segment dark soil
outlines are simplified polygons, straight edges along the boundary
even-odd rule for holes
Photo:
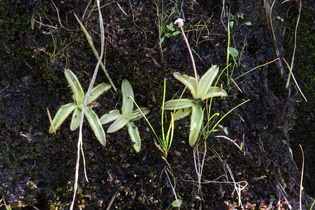
[[[269,208],[299,209],[300,179],[302,160],[299,144],[303,146],[305,153],[305,190],[302,199],[303,209],[309,209],[314,195],[314,169],[312,165],[314,153],[314,92],[310,84],[314,84],[314,60],[303,57],[303,49],[298,49],[295,67],[302,68],[307,63],[308,78],[303,78],[301,73],[297,73],[297,78],[301,78],[302,85],[310,102],[304,103],[293,82],[289,89],[285,88],[288,71],[283,61],[277,61],[261,67],[231,82],[224,72],[218,83],[229,93],[229,98],[215,98],[211,111],[222,116],[234,107],[246,100],[250,101],[233,111],[220,124],[228,129],[228,137],[244,147],[241,152],[231,141],[214,136],[225,135],[220,129],[197,147],[201,158],[206,150],[201,187],[197,183],[197,176],[194,164],[193,148],[188,144],[188,117],[176,124],[175,137],[166,162],[154,142],[154,137],[144,119],[136,122],[142,138],[142,151],[136,154],[125,128],[107,136],[107,144],[104,148],[97,140],[86,122],[83,131],[83,145],[89,182],[84,179],[83,164],[81,164],[79,184],[75,208],[102,209],[109,207],[119,209],[169,209],[175,198],[171,186],[176,184],[177,197],[184,201],[180,208],[189,209],[249,209],[265,209]],[[69,68],[77,75],[84,89],[87,90],[97,61],[73,13],[78,15],[91,35],[96,47],[100,49],[100,37],[97,12],[91,3],[88,7],[88,1],[24,1],[14,0],[0,2],[0,174],[0,206],[4,207],[5,203],[11,207],[47,209],[68,209],[72,201],[77,149],[78,131],[70,132],[68,119],[54,135],[48,133],[49,123],[46,106],[54,116],[61,105],[71,102],[71,93],[63,73],[63,68]],[[158,21],[163,20],[162,38],[169,32],[165,26],[180,17],[185,17],[185,30],[194,53],[199,76],[213,65],[219,65],[222,71],[226,66],[226,60],[228,11],[234,17],[234,25],[231,31],[231,46],[237,49],[240,54],[235,63],[230,56],[230,74],[234,79],[255,67],[284,56],[288,61],[292,52],[292,38],[299,5],[294,1],[283,3],[276,1],[273,10],[274,37],[268,20],[268,4],[264,6],[262,1],[252,0],[246,1],[236,0],[226,1],[223,12],[221,1],[174,1],[148,0],[144,1],[102,1],[106,43],[105,64],[115,86],[119,88],[122,80],[127,79],[132,84],[138,104],[150,108],[149,119],[156,130],[160,131],[160,108],[162,104],[163,80],[167,78],[167,99],[180,96],[183,86],[173,77],[172,72],[180,72],[193,76],[192,66],[187,47],[181,35],[165,37],[160,49]],[[315,46],[303,42],[303,37],[307,35],[309,40],[314,40],[314,3],[305,1],[302,14],[299,41],[309,47],[307,51],[314,56]],[[100,116],[121,106],[121,94],[112,89],[98,99],[99,106],[94,109]],[[247,181],[247,186],[238,194],[233,181],[243,184]],[[101,69],[95,83],[108,81]]]

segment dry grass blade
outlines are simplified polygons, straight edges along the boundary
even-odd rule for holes
[[[287,80],[286,88],[288,88],[290,83],[290,77],[291,77],[294,64],[295,55],[297,44],[297,32],[300,19],[301,13],[302,4],[301,0],[299,0],[298,5],[298,15],[295,27],[294,36],[294,47],[292,55],[290,68],[290,72],[289,76]],[[283,3],[286,2],[285,0]]]
[[[110,201],[110,202],[107,207],[106,210],[110,210],[111,207],[115,199],[117,194],[118,194],[118,191],[116,191],[113,196],[111,200]]]
[[[304,151],[302,146],[300,145],[299,145],[301,150],[302,156],[302,166],[301,171],[300,186],[299,201],[299,209],[302,210],[302,200],[303,184],[304,168]]]
[[[56,133],[56,129],[55,129],[51,115],[49,109],[46,107],[47,114],[49,119],[50,124],[53,130],[53,133]]]
[[[101,9],[113,3],[116,3],[117,5],[124,15],[128,16],[129,15],[125,12],[117,1],[113,1],[111,2],[106,4],[101,7]]]
[[[302,96],[305,101],[307,102],[307,99],[300,88],[298,83],[292,71],[291,66],[289,66],[289,65],[285,58],[283,58],[283,59],[289,70],[290,74],[291,75],[294,82],[296,86],[296,87]]]
[[[204,151],[203,152],[202,158],[201,160],[199,148],[200,145],[198,145],[194,148],[193,152],[194,162],[196,172],[198,179],[197,184],[198,182],[198,193],[200,196],[201,192],[201,182],[203,170],[204,169],[205,159],[207,152],[207,146],[206,141],[202,142],[204,143],[203,147]]]

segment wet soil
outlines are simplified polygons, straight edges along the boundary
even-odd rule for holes
[[[278,61],[261,67],[230,83],[229,77],[236,78],[255,67],[280,57],[289,58],[292,51],[292,38],[298,5],[293,2],[283,3],[276,1],[272,14],[274,29],[273,36],[268,17],[269,4],[264,5],[261,1],[226,1],[223,10],[221,1],[102,1],[106,41],[106,66],[116,86],[120,87],[122,79],[128,79],[133,87],[138,105],[149,107],[151,111],[148,117],[154,127],[160,131],[160,109],[162,101],[163,79],[167,78],[167,100],[178,96],[183,88],[172,76],[173,71],[193,75],[191,63],[186,45],[180,35],[166,37],[170,31],[165,27],[179,17],[185,17],[185,30],[194,53],[199,76],[215,64],[222,70],[226,67],[227,29],[228,17],[235,22],[231,31],[231,46],[238,50],[239,56],[235,62],[230,58],[230,77],[223,73],[218,84],[230,93],[228,98],[214,100],[211,112],[223,115],[246,99],[250,101],[232,112],[219,124],[227,128],[228,135],[219,129],[199,146],[200,155],[205,154],[202,183],[198,188],[192,148],[188,143],[188,119],[178,122],[173,143],[166,163],[154,142],[154,137],[144,119],[137,122],[142,139],[142,151],[136,154],[125,129],[107,136],[107,147],[100,145],[86,122],[83,132],[83,144],[89,181],[85,180],[81,164],[78,193],[75,208],[102,209],[108,206],[118,209],[169,209],[175,198],[171,186],[176,184],[177,197],[183,200],[182,209],[240,209],[239,196],[245,209],[263,209],[267,207],[289,209],[298,209],[301,166],[300,144],[305,148],[306,170],[302,203],[306,209],[311,205],[314,185],[312,162],[314,141],[307,142],[315,136],[313,130],[305,132],[306,127],[314,128],[312,90],[314,74],[310,69],[307,78],[300,80],[310,102],[304,103],[294,85],[286,90],[285,85],[288,71],[283,62]],[[82,22],[90,33],[96,47],[100,47],[100,38],[97,10],[86,1],[31,1],[1,1],[0,6],[1,23],[0,34],[0,109],[0,207],[5,202],[12,207],[47,209],[68,209],[72,200],[78,132],[70,132],[68,119],[55,135],[48,133],[49,123],[46,106],[53,115],[61,105],[71,102],[71,93],[63,73],[63,68],[69,68],[77,75],[84,89],[87,89],[97,61],[74,17],[74,13],[83,18]],[[100,115],[121,106],[121,93],[111,90],[97,100],[100,105],[93,109]],[[314,40],[314,15],[314,5],[306,0],[303,10],[301,32]],[[303,59],[303,48],[297,52],[296,66],[301,69],[307,62],[308,70],[314,65],[314,59]],[[218,135],[226,135],[244,148],[241,152],[231,141],[214,136]],[[234,182],[248,183],[240,195]],[[107,81],[104,73],[100,70],[96,83]],[[315,52],[311,44],[306,44],[310,52]],[[165,37],[163,44],[159,45],[160,37]],[[162,27],[158,27],[158,20],[162,21]],[[297,77],[302,77],[301,73],[297,72]]]

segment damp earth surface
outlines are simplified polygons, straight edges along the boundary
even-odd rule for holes
[[[141,106],[151,108],[147,117],[160,136],[161,126],[161,112],[164,78],[166,82],[166,99],[179,98],[184,86],[173,77],[174,71],[193,76],[192,65],[187,47],[174,21],[178,18],[185,18],[184,29],[195,58],[198,74],[202,75],[213,65],[218,65],[222,73],[217,84],[229,93],[227,98],[213,98],[211,113],[218,113],[220,117],[213,117],[213,124],[235,107],[245,101],[250,101],[235,109],[222,120],[214,132],[194,149],[188,144],[189,126],[189,117],[176,122],[173,142],[166,160],[155,144],[155,137],[144,119],[136,121],[142,140],[142,147],[139,153],[135,152],[126,129],[107,135],[107,143],[105,147],[98,142],[86,121],[83,128],[83,147],[88,182],[85,178],[82,160],[80,165],[78,189],[75,204],[76,209],[103,209],[107,207],[119,209],[172,209],[176,198],[182,200],[181,209],[278,209],[298,209],[301,201],[304,209],[308,209],[313,202],[315,182],[313,165],[315,145],[314,92],[315,41],[314,24],[315,4],[311,1],[303,1],[297,34],[294,66],[293,70],[296,81],[286,88],[289,71],[285,60],[290,64],[294,50],[295,29],[300,5],[295,1],[282,2],[278,1],[235,0],[225,1],[185,1],[150,0],[144,1],[101,1],[105,38],[105,65],[118,91],[112,89],[101,96],[93,109],[99,116],[122,106],[120,83],[126,78],[132,85],[137,103]],[[72,102],[72,94],[64,75],[64,68],[71,69],[77,76],[84,90],[88,89],[97,61],[74,15],[78,16],[90,34],[97,50],[101,47],[98,12],[94,1],[13,1],[0,1],[0,207],[19,209],[69,209],[72,200],[77,152],[78,131],[69,131],[70,118],[53,134],[47,133],[50,125],[47,108],[53,116],[61,105]],[[108,82],[104,72],[100,69],[95,83]],[[302,198],[300,198],[302,163],[305,164]],[[202,175],[199,181],[196,166],[203,162]],[[307,103],[298,89],[298,84],[306,99]],[[229,56],[227,49],[229,42],[231,47]],[[304,163],[301,146],[304,152]]]

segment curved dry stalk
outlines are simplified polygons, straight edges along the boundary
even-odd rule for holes
[[[180,28],[181,32],[186,44],[189,51],[190,57],[191,59],[194,72],[194,76],[196,81],[196,88],[198,85],[198,76],[196,68],[195,61],[193,56],[192,51],[189,44],[188,40],[186,36],[183,28],[184,22],[184,20],[180,18],[175,21],[175,24],[178,24],[179,28]]]
[[[101,61],[104,55],[105,37],[104,31],[104,27],[102,15],[100,8],[100,2],[101,1],[97,0],[97,3],[99,15],[99,22],[101,34],[101,52],[97,63],[94,72],[87,92],[84,101],[84,105],[83,107],[80,121],[79,134],[77,146],[77,157],[75,174],[74,189],[72,202],[69,210],[73,210],[74,205],[78,186],[79,173],[80,161],[80,153],[82,153],[84,168],[85,177],[87,181],[89,181],[88,180],[85,168],[85,160],[83,151],[82,140],[83,142],[82,136],[82,132],[83,124],[84,114],[86,110],[87,104],[89,98],[94,85],[99,68],[101,64]]]
[[[294,45],[291,61],[290,69],[290,73],[287,80],[286,87],[287,88],[289,87],[290,79],[294,65],[295,54],[297,45],[297,32],[300,19],[301,13],[302,4],[301,0],[299,0],[298,5],[298,15],[295,27],[294,36]],[[285,0],[283,3],[286,2]]]

